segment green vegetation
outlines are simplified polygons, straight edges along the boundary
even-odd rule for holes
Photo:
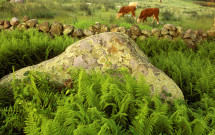
[[[95,73],[95,72],[88,74],[83,70],[79,70],[71,69],[71,80],[67,85],[61,86],[53,82],[49,81],[50,76],[39,72],[32,72],[26,73],[27,78],[22,81],[14,80],[11,84],[15,102],[10,107],[2,108],[0,110],[0,120],[1,126],[0,130],[2,134],[41,134],[49,134],[68,135],[72,134],[77,135],[84,134],[95,135],[93,134],[121,135],[134,134],[132,135],[155,134],[185,134],[189,135],[202,134],[214,134],[215,116],[214,118],[215,109],[214,111],[215,104],[214,100],[206,94],[202,96],[201,101],[198,106],[200,108],[191,108],[183,101],[178,100],[171,104],[166,102],[162,102],[157,95],[150,99],[149,92],[149,88],[142,77],[136,80],[125,72],[120,72],[121,77],[114,77],[108,74]],[[3,100],[3,103],[8,101]]]
[[[26,79],[21,81],[15,78],[9,84],[0,86],[0,135],[8,134],[19,135],[26,134],[33,135],[37,134],[76,135],[87,134],[92,135],[96,134],[101,135],[146,135],[150,134],[161,135],[173,134],[174,135],[179,135],[183,134],[188,135],[215,135],[215,129],[215,42],[204,42],[194,51],[190,49],[180,40],[172,42],[165,40],[159,40],[153,37],[143,41],[137,40],[137,43],[150,60],[153,65],[160,69],[176,82],[181,89],[185,97],[185,101],[177,100],[171,103],[163,100],[158,95],[151,98],[149,94],[149,87],[142,76],[137,79],[130,76],[125,70],[121,69],[115,71],[111,70],[104,74],[92,72],[88,74],[84,70],[75,68],[70,71],[71,75],[71,79],[67,80],[62,84],[51,81],[51,76],[46,73],[29,71],[25,73]],[[23,4],[13,4],[6,1],[8,0],[0,0],[0,19],[10,19],[15,16],[21,19],[25,14],[32,18],[39,19],[39,23],[46,21],[52,22],[57,21],[61,23],[74,25],[77,28],[87,28],[97,22],[108,25],[115,24],[128,28],[135,23],[129,16],[116,20],[116,14],[119,10],[118,6],[128,5],[128,1],[116,0],[104,1],[106,0],[83,0],[79,1],[75,0],[28,0]],[[64,51],[66,47],[78,40],[67,36],[53,37],[39,32],[36,30],[30,29],[26,31],[0,31],[0,78],[16,70],[27,66],[36,64],[56,56]],[[138,16],[142,9],[150,7],[160,7],[160,20],[161,24],[171,23],[177,26],[181,26],[185,29],[201,29],[206,30],[211,28],[215,11],[214,8],[204,7],[185,0],[170,0],[161,2],[157,1],[146,0],[140,1],[136,14]],[[142,29],[151,29],[155,27],[161,28],[163,26],[150,24],[152,18],[149,18],[147,23],[141,24],[136,24]],[[85,3],[91,1],[91,5]]]
[[[71,75],[71,79],[67,80],[62,84],[51,81],[49,74],[38,72],[27,72],[24,74],[27,78],[21,81],[14,78],[12,82],[6,85],[0,87],[0,134],[72,134],[76,135],[83,134],[117,134],[130,134],[134,135],[151,134],[184,134],[188,135],[205,134],[213,135],[215,132],[215,89],[214,74],[215,60],[214,56],[215,50],[214,42],[205,42],[194,51],[190,49],[180,40],[174,42],[170,42],[166,40],[158,40],[155,38],[149,38],[144,41],[137,41],[137,43],[155,66],[162,70],[175,81],[182,90],[185,97],[185,101],[176,100],[171,103],[159,98],[159,96],[149,97],[149,87],[142,77],[136,79],[130,76],[125,70],[121,69],[117,71],[110,71],[103,75],[92,71],[89,75],[84,70],[75,68],[70,71]],[[6,31],[1,31],[0,56],[0,65],[7,66],[8,70],[15,66],[15,69],[34,64],[53,57],[63,52],[68,45],[72,44],[75,40],[69,37],[55,37],[54,39],[35,30],[31,29],[27,31],[11,31],[9,35]],[[6,72],[2,66],[2,71]],[[118,76],[114,76],[117,72]]]
[[[5,75],[12,72],[12,66],[14,66],[16,71],[17,70],[24,67],[32,65],[37,64],[43,61],[51,58],[63,52],[67,46],[71,45],[71,44],[76,40],[67,36],[63,36],[55,37],[53,40],[47,33],[47,35],[43,33],[39,33],[36,29],[29,29],[31,30],[21,32],[21,31],[16,30],[8,32],[2,31],[0,33],[0,78],[1,78]]]

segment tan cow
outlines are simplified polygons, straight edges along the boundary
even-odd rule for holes
[[[139,17],[137,21],[138,23],[142,20],[144,24],[145,19],[147,23],[147,17],[151,17],[153,14],[153,17],[152,24],[156,18],[157,22],[158,25],[159,23],[159,17],[158,19],[159,12],[159,8],[149,8],[142,10]]]
[[[137,4],[139,3],[136,2],[130,2],[128,6],[135,6],[137,9]]]

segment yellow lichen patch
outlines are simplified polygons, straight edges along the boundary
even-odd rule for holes
[[[97,61],[98,64],[100,64],[104,65],[107,61],[106,57],[105,56],[101,56]]]
[[[103,54],[103,50],[99,49],[93,49],[92,52],[92,57],[95,58],[100,58]]]
[[[97,44],[93,45],[93,50],[97,49],[95,50],[100,49],[101,49],[102,46],[100,44]]]
[[[117,66],[120,67],[121,67],[122,64],[121,63],[117,63]]]
[[[127,59],[124,58],[122,62],[122,64],[127,65],[125,66],[129,66],[130,61],[131,60]]]
[[[111,67],[112,63],[108,62],[106,62],[103,67],[103,68],[108,69]]]
[[[126,54],[124,54],[124,56],[126,59],[130,59],[131,57],[132,56],[128,53]]]
[[[118,54],[115,54],[107,56],[107,60],[113,64],[116,64],[122,61],[122,57],[121,57],[120,53],[116,53]]]

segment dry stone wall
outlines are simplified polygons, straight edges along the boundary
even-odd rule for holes
[[[87,37],[96,34],[106,32],[118,32],[127,34],[130,37],[135,41],[138,37],[140,40],[144,40],[149,37],[155,36],[162,39],[163,38],[171,41],[179,39],[179,38],[183,40],[190,48],[195,49],[199,43],[206,39],[215,40],[215,17],[214,20],[213,27],[205,32],[201,30],[195,30],[189,29],[185,31],[182,27],[178,27],[172,24],[165,24],[162,29],[155,28],[151,30],[141,30],[138,26],[134,24],[128,29],[124,28],[126,27],[121,27],[115,24],[113,24],[109,26],[101,24],[97,22],[92,26],[91,26],[87,29],[75,28],[74,26],[68,25],[63,24],[58,22],[55,22],[51,24],[48,22],[44,22],[40,24],[37,23],[39,22],[35,19],[29,19],[29,17],[28,16],[24,16],[21,24],[20,21],[17,17],[12,18],[9,22],[9,20],[0,20],[0,30],[12,30],[16,28],[20,30],[26,30],[30,28],[35,28],[39,30],[41,32],[50,33],[51,36],[55,36],[66,35],[73,37],[80,38]]]

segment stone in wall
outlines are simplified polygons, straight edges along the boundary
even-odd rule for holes
[[[140,41],[142,41],[148,38],[147,37],[146,35],[141,35],[138,37]]]
[[[175,25],[171,24],[165,24],[164,27],[165,28],[170,31],[175,31],[177,29]]]
[[[215,31],[211,30],[207,30],[206,33],[208,37],[215,37]]]
[[[119,32],[124,33],[128,32],[127,31],[127,29],[123,26],[121,27],[119,27]]]
[[[164,35],[168,35],[169,34],[169,30],[167,28],[163,27],[161,30],[161,34]]]
[[[63,27],[62,23],[54,22],[51,24],[50,33],[52,36],[57,35],[57,36],[62,35],[63,31]]]
[[[184,33],[184,29],[181,27],[177,27],[177,36],[178,34],[181,38]]]
[[[163,38],[168,40],[171,41],[173,40],[173,37],[169,35],[163,35]]]
[[[50,31],[50,27],[49,22],[44,22],[38,25],[39,32],[40,31],[47,33]]]
[[[29,28],[35,28],[36,26],[37,23],[38,25],[38,21],[35,19],[31,19],[27,21],[26,24],[27,24]]]
[[[94,25],[95,29],[100,32],[101,26],[102,25],[98,22],[97,21]]]
[[[20,22],[18,18],[17,17],[13,17],[10,21],[10,24],[13,26],[17,26]]]
[[[28,29],[28,25],[26,23],[22,23],[18,25],[17,28],[19,30],[27,30]]]
[[[141,35],[141,31],[139,27],[137,25],[133,24],[130,28],[131,32],[131,36],[132,35],[138,36]]]
[[[101,34],[103,32],[109,32],[110,30],[110,28],[106,25],[102,25],[101,28],[101,32],[100,30]]]
[[[152,32],[149,30],[143,30],[141,31],[142,35],[146,35],[148,37],[152,36]]]
[[[4,25],[4,20],[0,20],[0,25]]]
[[[153,28],[151,31],[152,35],[158,37],[160,37],[161,31],[161,30],[157,28]]]
[[[84,36],[83,30],[79,28],[78,28],[76,29],[75,29],[72,35],[73,37],[77,37],[80,38]]]
[[[113,24],[111,25],[110,26],[110,32],[119,32],[119,28],[118,25],[114,24]]]
[[[70,25],[63,25],[63,34],[66,35],[71,35],[73,32],[75,28],[74,26]]]
[[[90,36],[94,35],[94,31],[93,33],[92,31],[88,29],[84,29],[83,31],[84,35],[89,36]]]
[[[10,21],[6,20],[4,22],[4,29],[10,28],[11,26]]]
[[[183,37],[185,39],[192,39],[190,40],[194,41],[197,35],[196,34],[192,29],[188,29],[185,33]]]

